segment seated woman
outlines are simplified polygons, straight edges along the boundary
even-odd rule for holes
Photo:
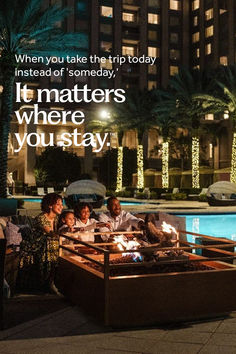
[[[95,239],[93,233],[96,228],[102,227],[104,226],[109,227],[109,225],[104,223],[99,222],[95,219],[94,218],[90,218],[90,214],[92,210],[92,208],[90,204],[85,202],[80,202],[82,203],[77,204],[74,209],[74,213],[76,218],[75,228],[84,233],[83,235],[79,237],[81,241],[88,242],[94,242]]]
[[[21,246],[21,259],[20,266],[22,269],[26,269],[30,272],[33,264],[34,273],[28,274],[29,287],[33,287],[48,289],[48,287],[54,290],[54,278],[59,252],[59,238],[56,232],[57,230],[58,218],[61,213],[63,208],[62,197],[55,193],[49,193],[42,198],[41,207],[42,212],[35,219],[33,229],[28,238],[23,240]]]

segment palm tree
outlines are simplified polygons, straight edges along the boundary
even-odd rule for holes
[[[75,50],[80,47],[81,43],[79,34],[65,33],[59,28],[55,26],[58,22],[63,20],[70,12],[68,8],[61,8],[57,5],[50,6],[46,9],[41,9],[42,0],[5,0],[0,2],[0,66],[3,90],[1,98],[0,135],[0,162],[0,197],[6,197],[6,183],[8,152],[7,150],[10,126],[13,110],[13,105],[15,70],[17,66],[15,55],[24,54],[37,57],[42,56],[62,56],[78,54]]]
[[[220,67],[215,83],[217,88],[218,88],[213,95],[205,94],[195,96],[195,99],[201,101],[204,108],[206,110],[210,113],[223,113],[227,112],[232,122],[233,128],[233,140],[232,144],[231,167],[231,173],[230,178],[231,182],[236,183],[236,65],[232,66],[226,66]]]
[[[213,81],[211,77],[211,73],[201,72],[198,70],[191,71],[185,68],[180,68],[179,73],[170,79],[169,86],[175,97],[177,115],[186,121],[186,126],[192,134],[192,188],[200,188],[199,167],[199,138],[201,119],[208,111],[202,106],[201,101],[196,99],[196,94],[210,92],[213,88]]]
[[[118,141],[117,163],[117,175],[116,188],[116,192],[120,192],[122,190],[123,184],[123,150],[122,141],[124,133],[122,126],[118,126],[116,123],[114,116],[114,110],[112,113],[107,111],[108,119],[104,120],[100,120],[96,117],[94,116],[88,125],[88,128],[96,132],[109,133],[109,135],[112,131],[117,133]]]
[[[169,152],[170,136],[176,133],[177,126],[177,122],[175,118],[176,112],[176,105],[175,98],[172,93],[167,91],[161,90],[157,90],[156,93],[157,100],[153,112],[155,115],[155,121],[159,131],[163,139],[162,148],[162,188],[169,188]]]
[[[154,93],[153,89],[152,91],[145,90],[141,91],[132,89],[126,90],[126,101],[121,104],[113,104],[114,118],[117,126],[121,127],[122,131],[128,130],[132,130],[136,131],[138,141],[137,154],[137,188],[140,189],[144,187],[143,160],[143,147],[142,143],[144,135],[153,124],[154,120],[154,116],[152,112],[155,102]]]

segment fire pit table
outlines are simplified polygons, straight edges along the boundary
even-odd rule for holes
[[[120,251],[112,242],[91,244],[80,241],[72,234],[66,234],[61,237],[60,248],[59,267],[56,282],[57,286],[61,292],[74,303],[82,307],[90,314],[96,317],[107,325],[118,327],[147,325],[200,319],[219,316],[230,312],[236,309],[235,295],[236,291],[236,266],[221,261],[221,252],[225,253],[225,247],[236,246],[234,242],[207,246],[198,245],[184,241],[175,240],[172,247],[159,248],[158,245],[150,245],[127,251]],[[191,253],[196,249],[205,249],[203,248],[218,250],[219,257],[207,258]],[[227,257],[232,259],[236,258],[236,253],[228,252]],[[67,246],[61,241],[66,238],[71,241]],[[137,261],[137,251],[141,256]]]

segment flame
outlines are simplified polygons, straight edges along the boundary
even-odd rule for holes
[[[127,240],[127,239],[124,235],[120,235],[118,236],[114,236],[114,241],[112,242],[116,243],[119,250],[124,251],[134,250],[141,245],[135,240]],[[138,252],[126,252],[122,253],[122,256],[125,257],[130,254],[135,262],[140,261],[142,261],[142,255]]]
[[[169,233],[169,234],[173,232],[173,234],[174,232],[177,236],[178,234],[176,230],[172,225],[168,224],[164,221],[162,223],[162,229],[164,232]]]

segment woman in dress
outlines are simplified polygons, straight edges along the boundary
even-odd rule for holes
[[[49,193],[42,198],[41,207],[42,212],[36,217],[32,231],[28,237],[22,241],[21,248],[21,256],[20,269],[28,271],[32,274],[27,275],[28,284],[23,284],[27,287],[32,288],[38,288],[46,290],[55,288],[54,283],[55,269],[56,269],[59,252],[59,238],[57,232],[56,234],[57,228],[58,218],[61,213],[63,208],[62,197],[55,193]]]

